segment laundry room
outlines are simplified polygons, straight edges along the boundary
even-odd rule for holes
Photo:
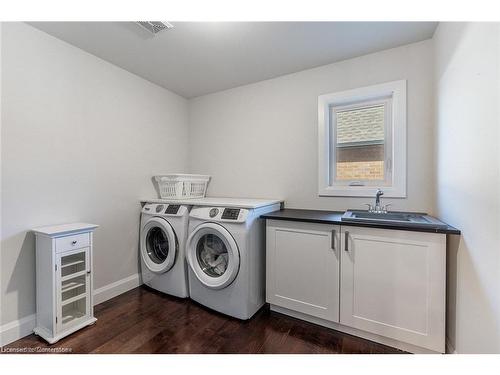
[[[123,354],[193,354],[211,361],[205,354],[230,355],[293,354],[328,354],[318,358],[343,358],[333,354],[379,354],[386,358],[461,358],[460,354],[500,354],[500,195],[499,115],[500,91],[500,23],[478,17],[465,22],[431,13],[414,20],[403,15],[353,18],[263,17],[228,13],[227,17],[189,17],[162,12],[148,18],[168,21],[135,21],[138,16],[78,19],[70,15],[40,17],[20,11],[11,17],[0,16],[1,78],[1,166],[0,357],[16,358],[18,353]]]

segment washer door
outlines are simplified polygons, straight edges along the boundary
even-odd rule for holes
[[[188,263],[199,281],[204,285],[212,289],[221,289],[226,287],[232,283],[238,272],[240,264],[240,257],[238,248],[234,239],[231,235],[223,226],[213,223],[203,223],[194,229],[188,240],[187,257]]]
[[[164,219],[157,217],[151,217],[144,225],[141,231],[140,247],[142,259],[149,270],[156,273],[162,273],[166,272],[174,265],[178,248],[178,244],[176,236],[170,224]]]

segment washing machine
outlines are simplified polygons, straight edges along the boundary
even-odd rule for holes
[[[143,283],[158,291],[182,298],[189,297],[187,266],[185,258],[185,248],[188,231],[188,226],[190,206],[178,204],[147,203],[142,207],[140,230],[140,248],[141,270]]]
[[[230,316],[244,320],[251,318],[265,303],[265,221],[259,215],[280,209],[280,201],[234,199],[228,200],[224,206],[224,200],[219,199],[219,206],[194,206],[190,213],[189,224],[189,235],[186,247],[186,256],[189,267],[189,284],[190,298],[207,307]]]

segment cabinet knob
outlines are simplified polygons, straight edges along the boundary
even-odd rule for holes
[[[73,244],[71,245],[76,245],[77,241],[75,240],[71,242]]]

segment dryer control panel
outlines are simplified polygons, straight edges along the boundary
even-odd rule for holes
[[[223,222],[242,223],[246,222],[251,210],[241,208],[207,207],[196,207],[191,210],[190,216],[209,221]]]
[[[225,208],[223,212],[221,217],[222,219],[233,220],[237,220],[240,212],[240,209],[230,208]]]

